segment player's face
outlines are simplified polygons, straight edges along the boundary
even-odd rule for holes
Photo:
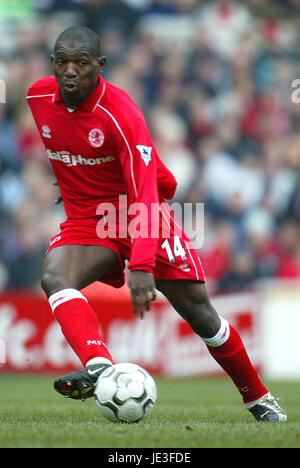
[[[97,58],[95,56],[87,47],[82,47],[74,49],[62,45],[57,50],[54,56],[52,56],[55,76],[61,91],[62,97],[65,103],[71,107],[78,106],[91,94],[98,84],[98,75],[103,69],[105,65],[105,57]]]

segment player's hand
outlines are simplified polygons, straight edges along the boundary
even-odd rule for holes
[[[54,204],[58,205],[59,204],[64,201],[63,200],[63,199],[61,195],[59,195],[59,196],[54,202]],[[53,181],[53,185],[58,186],[58,184],[56,180],[54,183]]]
[[[154,278],[152,273],[144,271],[138,270],[133,271],[129,271],[129,275],[128,284],[130,289],[133,308],[133,312],[136,317],[138,314],[141,319],[144,317],[144,312],[150,310],[150,302],[156,299],[155,284]]]

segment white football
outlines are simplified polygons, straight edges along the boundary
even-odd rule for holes
[[[100,376],[96,385],[94,394],[97,406],[103,415],[112,421],[117,421],[130,423],[139,421],[149,414],[152,410],[157,398],[157,391],[155,382],[151,375],[143,368],[133,363],[118,363],[107,368]]]

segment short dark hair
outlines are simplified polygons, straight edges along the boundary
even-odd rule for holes
[[[54,48],[55,53],[61,45],[64,44],[72,45],[73,47],[80,46],[85,46],[89,49],[92,54],[96,55],[97,59],[101,55],[101,51],[100,40],[98,36],[95,32],[88,28],[83,26],[78,27],[71,27],[67,29],[61,33],[56,41]]]

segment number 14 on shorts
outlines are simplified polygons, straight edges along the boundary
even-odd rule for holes
[[[170,263],[174,263],[176,262],[176,258],[174,257],[181,257],[182,260],[187,260],[186,252],[182,245],[181,241],[178,235],[175,235],[173,239],[173,244],[172,248],[168,239],[165,239],[163,243],[161,244],[161,248],[166,251]]]

